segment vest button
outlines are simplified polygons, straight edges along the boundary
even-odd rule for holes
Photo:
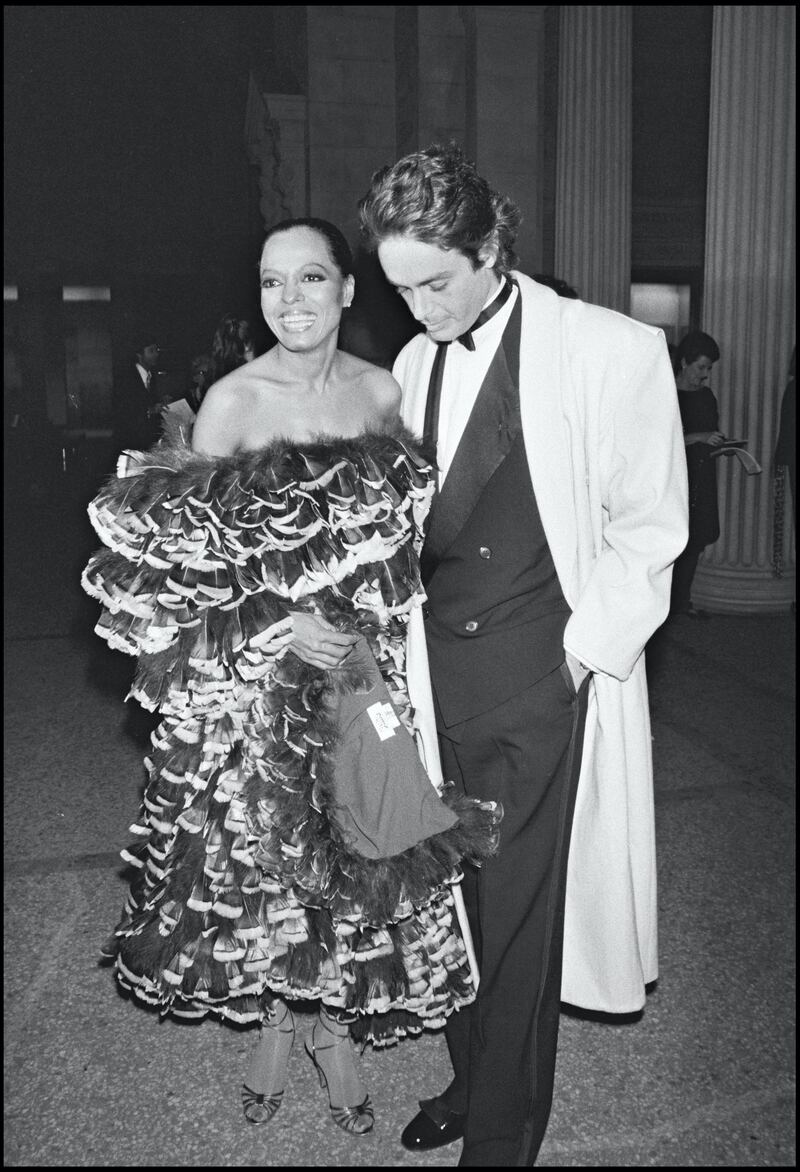
[[[481,546],[479,551],[480,557],[484,559],[490,559],[492,555],[492,552],[490,548],[485,546]]]
[[[478,629],[478,625],[477,621],[471,620],[465,624],[465,630],[470,633],[474,632]]]

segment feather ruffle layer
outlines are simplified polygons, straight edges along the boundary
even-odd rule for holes
[[[445,795],[456,817],[449,829],[428,836],[389,858],[365,858],[353,849],[337,821],[333,763],[338,734],[329,700],[338,690],[364,687],[357,670],[325,674],[282,652],[278,637],[290,610],[309,609],[366,637],[398,715],[410,727],[411,715],[405,688],[404,636],[407,611],[422,600],[416,560],[431,493],[431,469],[405,433],[295,446],[281,443],[255,453],[213,461],[177,444],[130,455],[90,507],[91,520],[109,549],[97,555],[84,572],[84,587],[105,606],[97,633],[140,660],[132,694],[164,717],[154,736],[136,848],[123,854],[138,870],[114,944],[118,976],[142,998],[178,1015],[201,1016],[211,1011],[238,1021],[260,1020],[267,994],[322,999],[327,1005],[366,1015],[359,1033],[379,1043],[426,1025],[435,1026],[475,996],[450,890],[464,857],[480,863],[496,846],[498,811]]]

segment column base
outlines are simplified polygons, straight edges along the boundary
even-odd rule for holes
[[[781,578],[774,577],[769,569],[756,567],[752,568],[705,565],[700,562],[692,586],[692,601],[696,607],[717,613],[740,614],[776,614],[788,611],[795,599],[796,573],[795,566],[787,567]]]

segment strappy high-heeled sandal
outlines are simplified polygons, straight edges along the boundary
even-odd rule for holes
[[[358,1106],[334,1106],[328,1077],[322,1067],[319,1056],[328,1054],[330,1059],[339,1064],[341,1077],[346,1065],[350,1065],[354,1062],[352,1044],[348,1034],[333,1033],[327,1025],[321,1015],[314,1027],[321,1025],[331,1039],[327,1044],[319,1045],[314,1041],[314,1030],[311,1040],[306,1040],[305,1047],[314,1064],[320,1079],[320,1085],[328,1091],[330,1113],[335,1123],[346,1132],[362,1136],[372,1130],[374,1123],[374,1112],[371,1099],[368,1093]],[[335,1072],[331,1069],[331,1077],[336,1078]]]
[[[245,1119],[252,1124],[262,1124],[268,1122],[274,1116],[281,1104],[285,1088],[288,1060],[295,1037],[295,1022],[291,1011],[284,1003],[285,1015],[278,1020],[277,1015],[280,1002],[272,1008],[262,1027],[261,1037],[257,1045],[257,1050],[264,1046],[268,1051],[266,1057],[271,1067],[270,1073],[275,1081],[282,1080],[284,1085],[275,1091],[259,1093],[254,1091],[246,1084],[242,1084],[241,1095]]]

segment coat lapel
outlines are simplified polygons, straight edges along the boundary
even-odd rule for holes
[[[522,299],[522,339],[520,349],[520,411],[530,475],[540,515],[563,593],[569,604],[574,607],[577,597],[577,571],[578,529],[574,494],[585,490],[585,461],[575,468],[568,417],[568,372],[562,364],[562,310],[572,302],[564,303],[552,290],[515,271]]]
[[[519,297],[484,380],[440,493],[434,497],[422,558],[422,581],[428,581],[442,557],[453,543],[474,509],[484,488],[509,451],[520,426],[518,381],[521,316]]]

